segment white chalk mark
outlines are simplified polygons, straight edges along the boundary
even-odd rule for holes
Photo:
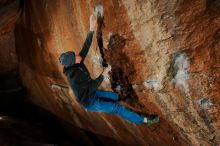
[[[99,17],[103,17],[104,15],[104,10],[102,5],[98,4],[97,4],[94,9],[94,15],[98,18]]]
[[[188,60],[186,55],[185,54],[181,54],[177,56],[174,61],[174,66],[173,64],[174,69],[176,72],[175,76],[172,81],[178,86],[182,86],[187,94],[189,91],[189,87],[187,82],[188,78]]]

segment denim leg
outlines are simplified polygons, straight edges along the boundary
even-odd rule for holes
[[[132,111],[120,104],[116,102],[112,101],[107,101],[97,98],[93,104],[87,107],[88,110],[95,112],[102,112],[112,114],[117,114],[123,118],[128,120],[129,121],[133,123],[140,124],[142,124],[144,120],[144,117]]]
[[[95,93],[98,97],[112,99],[112,100],[117,101],[119,97],[117,93],[111,91],[97,90],[96,89],[96,93]]]
[[[144,120],[144,116],[138,114],[134,112],[129,109],[118,103],[115,103],[114,113],[119,115],[123,118],[129,120],[131,122],[138,124],[143,124]]]

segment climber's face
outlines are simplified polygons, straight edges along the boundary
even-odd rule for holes
[[[80,55],[75,55],[75,62],[76,64],[80,63],[82,59]]]

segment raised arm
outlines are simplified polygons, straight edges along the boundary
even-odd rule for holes
[[[90,18],[90,28],[88,34],[87,32],[87,36],[82,48],[82,49],[79,54],[82,58],[82,60],[83,62],[88,52],[92,42],[93,35],[96,25],[96,19],[94,15],[91,15]]]
[[[93,31],[89,31],[87,34],[87,36],[83,46],[82,49],[79,54],[82,58],[82,60],[84,60],[88,52],[92,42],[93,34],[94,32]]]

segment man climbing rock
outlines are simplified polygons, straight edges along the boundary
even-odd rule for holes
[[[98,90],[98,88],[101,84],[104,78],[107,77],[109,72],[111,68],[109,66],[105,68],[101,74],[95,79],[91,78],[88,70],[84,63],[85,58],[89,50],[92,40],[95,28],[96,28],[96,21],[95,16],[91,15],[90,18],[90,28],[85,41],[83,45],[82,49],[78,55],[74,51],[69,51],[61,54],[59,58],[60,62],[64,68],[64,72],[76,97],[78,102],[86,109],[93,112],[102,112],[112,114],[116,114],[129,121],[133,123],[140,124],[152,125],[154,123],[159,122],[159,117],[154,115],[149,116],[145,117],[134,112],[125,107],[118,102],[119,97],[116,93],[109,91]]]

